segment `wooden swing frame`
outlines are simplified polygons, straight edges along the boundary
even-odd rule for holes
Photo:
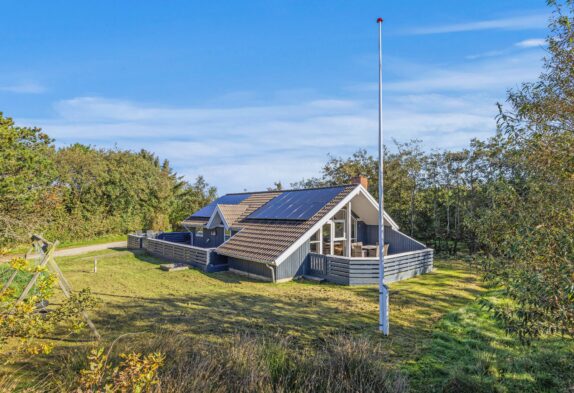
[[[71,298],[72,288],[54,259],[55,250],[59,243],[58,241],[53,242],[49,242],[39,235],[35,234],[31,238],[32,244],[24,258],[28,259],[34,249],[39,257],[38,268],[46,267],[53,272],[57,276],[59,285],[66,298]],[[21,294],[15,304],[22,302],[28,295],[36,283],[41,273],[40,271],[36,271],[33,275]],[[92,332],[95,339],[99,341],[101,337],[93,323],[85,311],[80,314]],[[13,282],[19,271],[15,270],[3,287],[0,294],[5,292]]]

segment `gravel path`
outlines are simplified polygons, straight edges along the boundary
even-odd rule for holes
[[[127,241],[119,241],[117,242],[113,242],[101,244],[90,245],[78,247],[56,250],[54,256],[69,256],[78,255],[86,253],[114,248],[127,248]],[[0,262],[5,262],[11,259],[13,255],[12,256],[0,257]],[[29,257],[33,257],[36,255],[32,255]]]

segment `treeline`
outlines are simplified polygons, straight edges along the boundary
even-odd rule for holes
[[[11,119],[0,114],[0,247],[28,241],[28,236],[34,232],[41,232],[46,238],[64,241],[92,238],[110,234],[122,234],[139,229],[171,230],[187,215],[215,198],[216,189],[208,185],[201,176],[192,184],[188,183],[175,173],[167,161],[162,161],[152,153],[144,150],[137,152],[115,149],[101,149],[79,144],[56,149],[52,139],[38,128],[17,127]]]

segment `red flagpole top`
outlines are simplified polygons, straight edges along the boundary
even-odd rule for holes
[[[379,17],[377,20],[377,23],[382,23],[383,22],[383,18]]]

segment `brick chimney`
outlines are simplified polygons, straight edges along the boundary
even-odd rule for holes
[[[368,179],[365,177],[361,175],[354,177],[351,179],[351,183],[354,184],[359,184],[363,186],[367,191],[368,189]]]

